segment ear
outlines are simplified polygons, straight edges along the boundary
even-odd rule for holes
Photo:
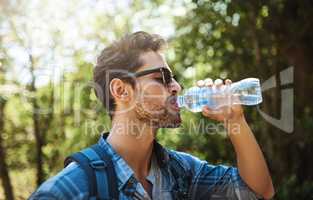
[[[125,102],[130,100],[131,93],[130,88],[131,90],[131,87],[120,79],[116,78],[115,78],[111,80],[110,85],[110,92],[114,98],[115,99],[121,101],[125,101]]]

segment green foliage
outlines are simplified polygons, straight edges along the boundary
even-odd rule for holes
[[[310,132],[313,128],[312,111],[312,69],[313,61],[311,53],[313,49],[312,21],[313,7],[311,1],[279,0],[260,1],[218,0],[194,0],[181,3],[186,11],[186,16],[166,16],[175,22],[175,33],[170,38],[169,48],[166,53],[167,59],[181,84],[186,88],[191,87],[197,80],[207,78],[229,78],[235,81],[249,77],[258,77],[263,82],[272,76],[279,77],[279,72],[290,66],[295,66],[295,84],[291,85],[295,90],[295,131],[291,134],[287,134],[265,121],[255,107],[245,109],[245,115],[265,155],[272,173],[276,190],[276,199],[311,199],[313,188],[313,161],[311,157],[313,138]],[[61,63],[67,66],[66,59],[71,58],[73,67],[60,75],[59,80],[38,86],[36,91],[29,95],[31,88],[30,82],[20,80],[16,72],[12,69],[17,65],[29,72],[31,62],[28,60],[21,64],[22,50],[27,53],[31,52],[30,42],[32,34],[29,19],[24,17],[26,11],[31,10],[32,4],[21,0],[21,7],[13,3],[0,13],[0,80],[1,86],[5,84],[12,85],[25,90],[4,95],[0,92],[0,101],[6,100],[4,131],[1,133],[13,184],[18,199],[26,199],[35,187],[36,143],[34,131],[32,99],[36,99],[41,110],[48,112],[40,114],[40,124],[44,141],[43,148],[44,164],[43,169],[47,178],[63,168],[63,161],[66,156],[96,142],[101,132],[110,130],[110,119],[99,101],[97,101],[91,85],[93,63],[90,58],[90,54],[95,55],[107,44],[127,32],[131,32],[136,24],[132,19],[140,12],[140,22],[148,20],[149,24],[139,26],[144,30],[160,27],[151,25],[149,19],[160,14],[156,10],[163,5],[172,6],[180,3],[162,0],[154,1],[139,1],[135,0],[127,8],[119,7],[112,13],[95,12],[92,19],[83,24],[74,20],[81,15],[73,16],[75,30],[71,32],[73,38],[61,39],[65,34],[52,25],[48,25],[49,42],[43,54],[34,54],[35,71],[42,66],[46,66],[46,62],[61,56]],[[235,153],[231,144],[220,125],[203,117],[200,113],[195,114],[187,111],[182,111],[183,125],[178,129],[159,129],[158,140],[169,148],[191,153],[214,164],[236,165]],[[260,109],[277,118],[280,118],[280,90],[285,88],[278,87],[264,93],[264,101]],[[8,54],[12,47],[16,55]],[[67,44],[71,39],[75,40],[74,44]],[[80,40],[72,39],[78,34]],[[74,1],[69,1],[76,10]],[[52,16],[43,16],[45,20]]]
[[[312,193],[313,183],[312,181],[306,181],[302,183],[299,183],[295,175],[292,175],[287,178],[284,181],[280,187],[280,190],[278,194],[277,192],[276,198],[279,199],[310,199],[313,197]]]
[[[258,77],[263,82],[273,76],[279,79],[279,72],[290,66],[295,67],[295,93],[296,97],[295,114],[295,131],[291,134],[285,133],[262,119],[255,108],[245,108],[245,115],[266,157],[273,176],[277,195],[277,199],[309,199],[313,190],[311,182],[313,175],[311,171],[312,165],[309,152],[312,148],[312,135],[309,130],[313,123],[311,119],[307,114],[313,111],[307,107],[313,103],[305,99],[311,98],[311,94],[304,94],[303,91],[310,91],[312,87],[312,58],[305,52],[313,50],[312,22],[307,20],[312,16],[312,3],[307,1],[224,1],[206,1],[198,0],[186,5],[188,9],[187,16],[176,18],[176,37],[172,38],[172,47],[169,58],[171,64],[181,76],[179,80],[187,87],[193,85],[196,80],[207,77],[214,78],[229,78],[235,81],[249,77]],[[219,135],[198,135],[199,131],[188,132],[190,125],[186,125],[184,131],[191,134],[180,134],[176,139],[175,148],[189,151],[214,163],[221,162],[234,164],[233,149],[228,146],[225,139]],[[281,104],[280,93],[281,88],[279,86],[263,93],[264,101],[260,108],[272,116],[278,118]],[[190,121],[201,122],[201,116],[184,113],[184,118]],[[196,72],[194,76],[187,76],[191,72]]]

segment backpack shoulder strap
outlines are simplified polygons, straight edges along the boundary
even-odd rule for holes
[[[66,167],[68,165],[73,161],[78,163],[83,170],[87,176],[88,184],[89,184],[88,189],[89,187],[89,195],[91,198],[89,199],[96,199],[97,192],[96,183],[96,177],[93,169],[89,164],[89,158],[85,156],[82,152],[77,152],[67,157],[64,162],[64,167]]]
[[[96,144],[79,152],[75,153],[68,157],[65,161],[65,166],[67,166],[70,162],[74,161],[78,163],[82,168],[86,174],[88,179],[90,199],[99,199],[103,200],[114,199],[118,199],[118,192],[116,196],[112,191],[111,193],[112,188],[110,180],[116,181],[116,176],[112,176],[110,172],[115,170],[109,156],[107,155],[106,159],[102,159],[103,156],[98,153],[100,148]],[[115,189],[117,190],[117,185]]]
[[[107,178],[109,189],[109,191],[110,197],[117,200],[119,198],[119,194],[117,180],[117,176],[114,167],[113,163],[110,156],[97,144],[96,144],[91,147],[98,155],[107,165]]]
[[[169,160],[169,168],[171,172],[175,179],[174,191],[173,196],[174,199],[184,200],[189,199],[189,189],[191,185],[191,180],[192,178],[190,170],[183,166],[184,164],[173,152],[169,151],[168,150]]]

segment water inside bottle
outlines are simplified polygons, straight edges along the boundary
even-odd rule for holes
[[[179,107],[185,107],[189,110],[193,112],[201,112],[204,105],[206,105],[212,109],[217,109],[223,106],[229,106],[235,104],[252,105],[256,105],[262,102],[262,97],[260,83],[258,79],[254,78],[250,78],[234,83],[230,87],[224,85],[218,88],[214,86],[209,88],[207,87],[193,87],[188,89],[183,95],[178,97],[177,102]]]

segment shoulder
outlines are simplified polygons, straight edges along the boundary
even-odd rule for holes
[[[70,164],[56,175],[50,178],[46,181],[32,194],[30,198],[31,200],[40,199],[87,199],[88,195],[88,186],[87,177],[82,169],[75,163],[73,162]]]
[[[202,165],[203,165],[208,162],[199,159],[199,158],[190,154],[183,152],[171,150],[168,150],[168,152],[170,156],[170,158],[174,159],[181,163],[183,167],[187,170],[191,170],[194,174],[195,173],[201,169]]]
[[[245,198],[243,199],[256,199],[257,194],[256,194],[251,190],[240,176],[238,168],[232,166],[222,165],[213,165],[190,154],[178,151],[168,150],[171,157],[177,160],[186,168],[190,169],[192,173],[193,177],[191,194],[193,198],[191,199],[206,199],[210,196],[217,195],[221,195],[228,199],[225,195],[233,194],[240,199],[240,196]]]
[[[238,179],[240,178],[238,170],[236,167],[224,165],[218,164],[220,165],[213,165],[208,163],[207,161],[199,159],[199,158],[190,154],[183,152],[168,150],[169,154],[181,163],[186,169],[191,170],[191,171],[194,175],[199,174],[206,175],[210,175],[217,176],[221,177],[225,175],[229,175],[234,179]]]

